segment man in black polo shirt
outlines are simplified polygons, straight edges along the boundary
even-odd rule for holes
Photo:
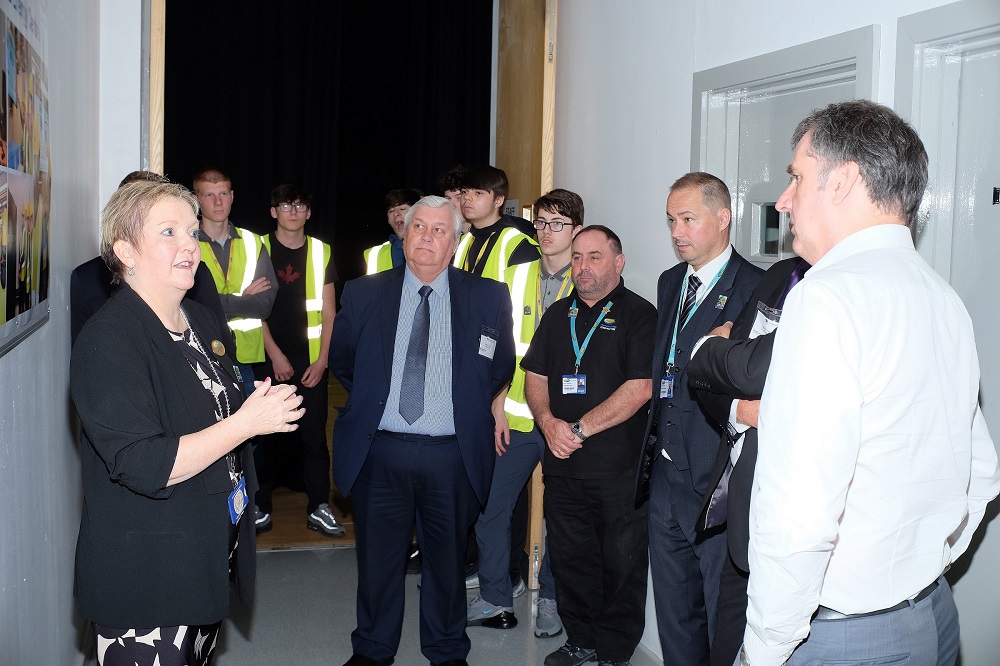
[[[567,643],[545,659],[546,666],[572,666],[596,659],[602,664],[627,664],[643,632],[648,561],[646,508],[633,509],[634,469],[638,462],[646,410],[651,390],[649,375],[656,320],[655,307],[625,287],[620,275],[625,262],[619,237],[605,226],[591,225],[580,231],[573,242],[572,273],[576,294],[554,303],[544,314],[521,365],[526,371],[526,401],[548,445],[543,464],[546,485],[544,504],[552,565],[560,611],[567,634]]]

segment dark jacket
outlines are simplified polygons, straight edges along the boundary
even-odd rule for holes
[[[214,401],[197,378],[184,355],[154,313],[128,285],[121,286],[83,328],[73,348],[70,377],[72,395],[83,426],[81,449],[84,500],[76,561],[75,592],[82,615],[96,623],[123,628],[217,623],[229,612],[228,556],[230,520],[227,504],[232,487],[225,456],[188,481],[165,487],[176,457],[180,437],[215,424]],[[241,520],[235,573],[239,596],[250,605],[255,575],[255,538],[253,514],[245,511]],[[193,329],[206,346],[222,336],[218,322],[207,309],[185,298],[183,306]],[[257,487],[250,447],[245,443],[239,447],[249,497],[253,497]],[[220,360],[223,370],[233,375],[233,361],[228,355]],[[242,400],[231,401],[234,413]]]
[[[333,438],[335,483],[344,492],[351,491],[364,463],[384,412],[390,388],[394,345],[405,269],[400,267],[347,282],[344,290],[341,309],[335,320],[330,347],[329,369],[349,393],[346,405],[340,410]],[[451,304],[454,423],[466,472],[480,502],[485,505],[491,482],[496,455],[493,440],[492,397],[512,379],[515,358],[510,296],[504,284],[449,267],[448,274]],[[482,336],[494,337],[496,345],[491,359],[481,353]]]

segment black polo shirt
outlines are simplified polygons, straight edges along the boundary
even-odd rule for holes
[[[623,280],[608,296],[590,307],[574,295],[555,302],[544,314],[521,365],[522,369],[547,377],[551,412],[556,417],[571,423],[607,399],[627,380],[648,379],[652,360],[656,320],[656,311],[653,305],[625,287]],[[621,424],[587,438],[582,447],[565,460],[556,458],[546,449],[542,471],[547,475],[581,479],[614,478],[634,474],[639,458],[647,413],[646,407],[641,409]],[[579,373],[586,375],[587,394],[563,395],[563,375],[574,374],[575,356],[571,335],[569,313],[575,298],[577,305],[576,332],[581,347],[596,318],[602,318],[582,358]],[[601,317],[602,311],[609,299],[613,304],[607,315]]]

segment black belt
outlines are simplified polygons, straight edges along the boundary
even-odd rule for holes
[[[457,439],[456,435],[447,435],[437,436],[409,433],[398,432],[379,429],[377,432],[382,435],[395,439],[407,441],[412,441],[428,443],[437,443],[453,441]]]
[[[845,614],[823,606],[819,606],[817,611],[813,617],[814,620],[832,620],[860,618],[884,614],[904,609],[923,600],[936,590],[939,584],[937,579],[921,591],[912,599],[905,600],[891,607],[869,612],[854,614]]]

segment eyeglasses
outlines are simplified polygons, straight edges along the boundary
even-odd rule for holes
[[[309,205],[304,203],[293,203],[285,202],[278,205],[277,208],[283,212],[291,212],[293,209],[297,212],[303,212],[308,211]]]
[[[540,219],[536,219],[533,223],[534,228],[539,231],[548,226],[552,232],[559,232],[563,230],[564,226],[573,226],[572,223],[567,223],[560,220],[547,221]]]

